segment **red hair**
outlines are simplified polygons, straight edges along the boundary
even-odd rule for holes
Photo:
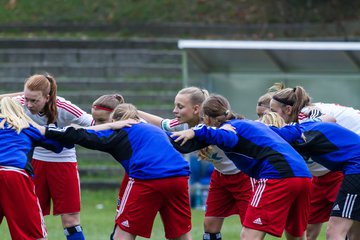
[[[58,113],[56,104],[57,90],[57,86],[55,78],[53,76],[46,74],[44,75],[38,74],[30,76],[28,79],[26,79],[24,87],[31,91],[40,91],[45,98],[48,94],[49,96],[49,101],[45,104],[44,108],[44,112],[48,119],[48,120],[47,124],[54,123],[57,117]]]

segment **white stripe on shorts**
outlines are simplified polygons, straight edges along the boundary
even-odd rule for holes
[[[256,207],[258,206],[261,199],[262,193],[264,192],[266,185],[266,181],[269,179],[261,179],[257,182],[258,186],[253,197],[252,201],[250,205],[254,207]]]
[[[129,178],[129,179],[128,183],[124,192],[123,198],[121,200],[118,214],[116,218],[123,212],[125,205],[127,201],[133,185],[135,181],[133,178]]]
[[[344,208],[342,212],[342,217],[347,218],[351,218],[351,215],[355,201],[357,197],[357,194],[351,194],[347,193],[346,199],[345,201]]]
[[[257,181],[255,178],[250,177],[250,181],[252,190],[253,193],[255,190],[255,189]]]

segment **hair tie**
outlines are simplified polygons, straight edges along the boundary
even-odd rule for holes
[[[52,80],[48,74],[43,74],[44,77],[51,83]]]
[[[296,87],[294,87],[293,90],[294,93],[296,91]]]
[[[230,113],[230,110],[226,110],[224,113],[225,117],[226,116]]]

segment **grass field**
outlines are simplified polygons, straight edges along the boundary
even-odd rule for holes
[[[84,190],[82,193],[82,206],[81,219],[84,230],[85,236],[87,240],[108,240],[113,227],[117,195],[117,190],[104,190],[94,191]],[[223,239],[228,240],[239,239],[239,235],[241,228],[238,216],[233,216],[226,219],[222,231]],[[61,240],[65,239],[59,216],[47,216],[45,219],[47,226],[49,236],[48,237],[49,240]],[[192,225],[193,223],[192,235],[193,239],[202,239],[203,229],[202,225],[204,216],[204,212],[200,210],[193,210],[192,215]],[[151,239],[156,240],[164,239],[164,234],[161,222],[157,217],[153,230]],[[11,239],[7,228],[6,221],[3,221],[0,227],[0,240],[9,240]],[[325,239],[324,228],[319,240]],[[267,236],[265,239],[269,240],[278,238]],[[146,239],[140,237],[136,239]]]

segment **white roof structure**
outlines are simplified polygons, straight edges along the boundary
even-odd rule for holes
[[[252,91],[253,97],[249,96],[255,104],[247,111],[253,111],[257,98],[265,92],[267,88],[275,82],[283,82],[290,87],[300,85],[304,87],[316,101],[338,102],[344,105],[348,105],[360,108],[360,42],[321,42],[299,41],[244,41],[222,40],[178,40],[178,48],[183,50],[183,74],[184,86],[195,85],[201,80],[201,85],[212,91],[224,94],[228,94],[234,99],[238,99],[241,92]],[[225,83],[233,88],[228,90],[223,87]]]
[[[326,73],[337,72],[356,73],[360,73],[360,42],[311,42],[289,41],[232,41],[210,40],[181,40],[177,43],[179,48],[187,51],[191,57],[198,58],[198,61],[203,62],[203,65],[208,67],[210,72],[222,71],[241,72],[252,72],[256,70],[261,72],[304,73],[317,73],[321,72]]]

